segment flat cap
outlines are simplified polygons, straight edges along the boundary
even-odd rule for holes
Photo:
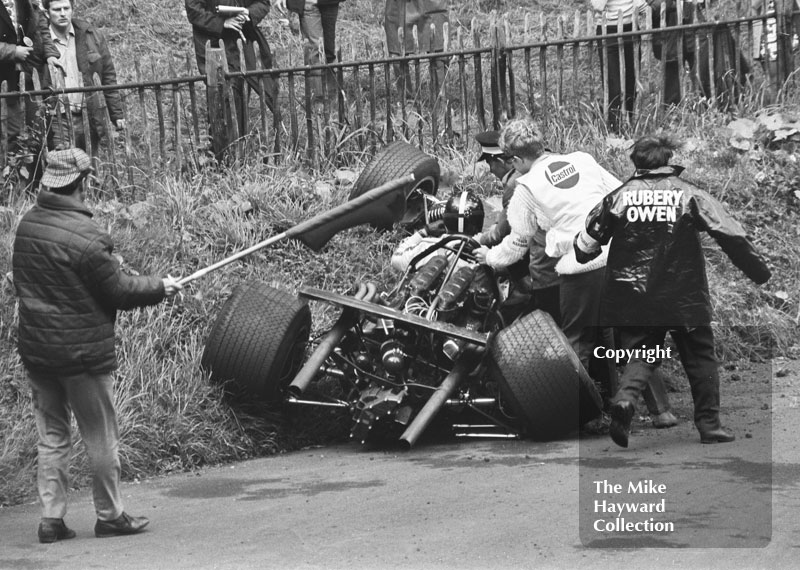
[[[47,163],[44,173],[41,180],[41,184],[49,188],[61,188],[69,185],[76,180],[92,171],[91,160],[87,154],[82,150],[77,148],[69,148],[67,149],[48,152],[46,157]]]

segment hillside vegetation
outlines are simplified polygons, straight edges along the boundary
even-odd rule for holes
[[[324,413],[300,412],[286,418],[277,411],[252,413],[229,407],[198,367],[204,343],[215,315],[236,284],[253,278],[275,283],[290,290],[303,283],[343,292],[361,280],[385,281],[393,278],[387,262],[400,236],[357,227],[338,236],[318,255],[293,242],[267,249],[192,284],[181,298],[152,308],[121,313],[118,322],[119,379],[116,394],[121,426],[123,477],[132,479],[279,452],[342,437],[342,429]],[[774,270],[773,280],[760,289],[747,282],[712,242],[708,241],[709,272],[721,355],[728,359],[799,355],[800,277],[800,166],[796,143],[775,141],[775,133],[762,125],[745,144],[731,145],[730,115],[687,107],[659,125],[689,143],[675,161],[687,167],[687,178],[710,189],[744,223]],[[350,186],[336,183],[332,172],[313,177],[296,165],[267,166],[256,160],[233,171],[204,171],[190,179],[165,178],[140,203],[128,204],[97,195],[88,197],[98,223],[110,229],[125,265],[140,272],[186,275],[345,200]],[[191,48],[191,30],[176,0],[85,0],[78,3],[78,12],[106,29],[121,81],[134,80],[134,61],[165,71],[170,62],[184,61]],[[15,349],[16,309],[12,291],[5,282],[0,293],[0,506],[32,499],[35,482],[36,439],[27,383]],[[622,179],[631,172],[626,141],[607,138],[598,126],[555,119],[545,137],[553,148],[588,151]],[[348,0],[342,6],[338,31],[342,46],[366,40],[377,46],[382,36],[382,2]],[[475,166],[476,148],[467,155],[446,149],[439,155],[447,184],[474,183],[489,193],[492,179],[482,165]],[[488,2],[475,0],[454,6],[454,15],[463,24],[496,8],[521,15],[523,9],[572,10],[582,3],[546,2]],[[13,236],[19,217],[33,205],[34,196],[24,196],[0,212],[0,276],[10,271]],[[281,64],[300,61],[302,50],[294,19],[288,28],[272,18],[264,25]],[[800,94],[790,89],[781,107],[770,109],[789,125],[800,116]],[[72,471],[74,486],[85,485],[88,469],[82,447],[77,445]],[[314,325],[318,333],[336,316],[328,307],[313,304]],[[738,117],[755,120],[759,111],[753,104],[738,109]],[[321,194],[315,184],[330,181],[332,190]],[[251,207],[246,213],[235,205],[247,202]]]

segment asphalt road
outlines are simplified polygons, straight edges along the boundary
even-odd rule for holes
[[[92,535],[94,519],[90,492],[73,494],[67,521],[78,538],[46,546],[36,542],[37,505],[0,509],[0,569],[81,569],[330,568],[334,569],[677,568],[771,569],[797,568],[800,562],[800,453],[796,442],[800,418],[800,395],[796,364],[793,371],[744,396],[724,387],[723,402],[729,402],[727,421],[739,437],[734,444],[702,446],[686,416],[687,402],[675,402],[683,423],[672,430],[656,430],[638,423],[629,450],[618,449],[604,435],[551,443],[475,439],[421,444],[409,452],[363,449],[355,445],[319,448],[123,486],[128,512],[151,517],[151,527],[142,535],[99,540]],[[653,504],[654,512],[623,514],[627,524],[673,524],[671,532],[639,530],[628,533],[595,529],[617,519],[597,504]]]

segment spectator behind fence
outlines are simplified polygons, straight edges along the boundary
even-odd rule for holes
[[[340,0],[275,0],[274,5],[280,12],[285,13],[287,8],[299,15],[300,28],[305,41],[304,46],[304,64],[311,66],[334,63],[336,59],[336,29]],[[338,83],[335,73],[331,70],[316,70],[310,73],[310,87],[312,100],[316,103],[321,103],[324,98],[334,98],[338,90]],[[325,84],[323,89],[323,77]]]
[[[744,229],[710,194],[679,178],[684,168],[668,164],[678,144],[668,137],[647,136],[635,142],[631,155],[636,171],[626,183],[607,196],[592,209],[585,221],[585,228],[574,237],[574,252],[579,263],[590,262],[608,244],[608,258],[601,313],[601,323],[619,327],[621,349],[644,349],[647,353],[634,355],[627,364],[611,409],[610,435],[615,443],[627,448],[635,402],[666,355],[663,351],[665,336],[669,332],[690,383],[694,404],[694,421],[702,443],[733,442],[734,435],[721,427],[719,415],[720,398],[718,369],[711,323],[711,305],[700,233],[705,232],[715,239],[734,264],[756,283],[765,283],[770,277],[770,269],[755,250]]]
[[[69,461],[72,445],[70,417],[74,414],[91,463],[93,482],[93,500],[97,518],[94,530],[97,538],[139,533],[149,522],[145,517],[131,517],[124,511],[120,490],[119,431],[114,403],[114,371],[117,367],[114,326],[117,311],[156,304],[182,287],[172,277],[132,276],[123,273],[114,255],[111,237],[91,219],[92,215],[84,203],[84,181],[91,171],[91,160],[83,150],[71,148],[48,153],[48,163],[41,182],[46,188],[39,193],[36,205],[20,220],[13,246],[13,280],[19,301],[18,350],[31,386],[34,418],[38,437],[37,483],[42,516],[38,531],[39,542],[50,543],[76,536],[63,522],[67,507]]]
[[[117,85],[115,67],[104,35],[87,21],[74,17],[74,0],[41,0],[49,22],[49,35],[60,53],[60,62],[65,71],[64,83],[66,88],[93,85],[93,75],[98,74],[102,85]],[[106,132],[106,122],[99,100],[104,95],[109,119],[118,131],[126,128],[120,91],[106,91],[102,94],[68,93],[54,111],[58,116],[54,117],[51,133],[51,147],[58,149],[72,147],[87,149],[85,129],[81,112],[86,106],[88,116],[92,154],[97,154],[100,141],[111,134]],[[72,141],[69,137],[72,129]]]
[[[1,0],[0,5],[0,82],[5,81],[9,92],[19,91],[20,73],[25,73],[25,90],[33,90],[31,74],[34,69],[39,73],[44,88],[48,85],[47,76],[44,72],[46,62],[58,66],[59,52],[52,42],[47,27],[46,20],[37,6],[29,0]],[[30,98],[26,100],[25,116],[23,116],[20,97],[4,98],[7,111],[7,132],[0,135],[7,137],[9,155],[20,151],[17,140],[25,124],[33,125],[36,118],[36,111]],[[35,151],[39,149],[26,149]]]
[[[637,80],[635,62],[640,58],[639,39],[632,37],[607,39],[605,49],[599,45],[601,71],[604,75],[608,97],[608,124],[611,131],[619,132],[623,120],[623,109],[626,114],[631,114],[634,110]],[[631,32],[633,28],[633,18],[647,7],[643,0],[590,0],[594,10],[597,35]],[[623,53],[623,67],[620,69],[620,49]],[[604,17],[606,22],[606,29],[604,32],[602,23]],[[623,99],[623,86],[621,74],[624,78],[624,102]]]
[[[684,62],[690,67],[692,80],[702,97],[709,99],[714,95],[723,109],[729,108],[739,96],[741,90],[746,84],[751,71],[748,61],[736,48],[735,41],[727,25],[718,24],[711,27],[710,37],[703,28],[697,32],[671,32],[655,36],[653,47],[655,57],[664,62],[665,68],[663,91],[663,102],[668,105],[678,104],[682,100],[681,77]],[[653,28],[661,27],[661,6],[665,6],[665,27],[677,26],[678,22],[677,0],[647,0],[653,11]],[[688,25],[707,22],[705,1],[693,2],[688,0],[683,2],[682,25]],[[679,43],[682,37],[683,62],[679,61]],[[709,57],[713,56],[713,71],[710,65]],[[711,49],[709,49],[709,36],[711,40]],[[739,61],[737,76],[737,57]]]
[[[210,42],[211,47],[224,47],[229,72],[241,72],[240,51],[237,45],[238,40],[242,40],[245,70],[256,70],[256,61],[254,45],[258,45],[262,67],[267,70],[273,66],[271,50],[263,33],[257,26],[270,10],[270,0],[223,0],[218,3],[214,0],[184,0],[187,17],[192,26],[196,60],[200,74],[206,74],[206,42]],[[240,136],[246,134],[247,130],[244,120],[243,106],[244,82],[242,78],[237,78],[232,81],[233,93]],[[265,103],[277,119],[278,114],[277,105],[278,82],[270,76],[262,76],[261,83]],[[247,13],[234,16],[226,17],[217,13],[217,5],[230,6],[247,9]],[[259,93],[259,83],[254,77],[248,77],[246,82]]]
[[[396,57],[406,54],[417,54],[417,43],[421,53],[443,52],[445,43],[445,25],[448,21],[448,0],[386,0],[384,12],[384,26],[389,57]],[[405,83],[406,97],[415,98],[415,89],[408,66],[395,65],[395,74],[398,90],[401,86],[401,82]],[[436,71],[436,78],[440,87],[444,80],[445,62],[438,59],[433,65]],[[416,27],[418,40],[415,42],[413,32]]]
[[[777,91],[783,87],[778,68],[778,38],[777,21],[774,16],[764,20],[753,21],[753,59],[761,62],[766,78],[766,103],[773,103],[777,96]],[[800,46],[800,0],[792,2],[785,2],[785,9],[792,12],[791,16],[792,30],[791,48],[795,52]],[[751,6],[757,15],[762,15],[764,8],[764,0],[751,0]],[[770,0],[766,7],[767,13],[773,13],[776,9],[774,0]]]

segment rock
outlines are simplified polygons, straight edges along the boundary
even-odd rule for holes
[[[611,136],[606,137],[606,145],[608,149],[613,150],[626,150],[630,149],[633,143],[631,139],[619,137]]]
[[[153,206],[151,203],[144,201],[139,201],[124,208],[124,214],[127,219],[130,220],[134,227],[138,229],[146,226],[149,220],[150,212]]]
[[[313,191],[316,196],[323,200],[330,200],[334,189],[333,185],[328,182],[321,181],[317,181],[314,185],[314,189]]]
[[[354,171],[347,169],[337,169],[334,173],[335,183],[338,185],[352,185],[355,181],[357,177],[356,173]]]
[[[233,195],[230,199],[220,200],[213,203],[212,207],[216,210],[222,213],[230,213],[243,216],[253,211],[253,207],[250,201],[239,195]]]

